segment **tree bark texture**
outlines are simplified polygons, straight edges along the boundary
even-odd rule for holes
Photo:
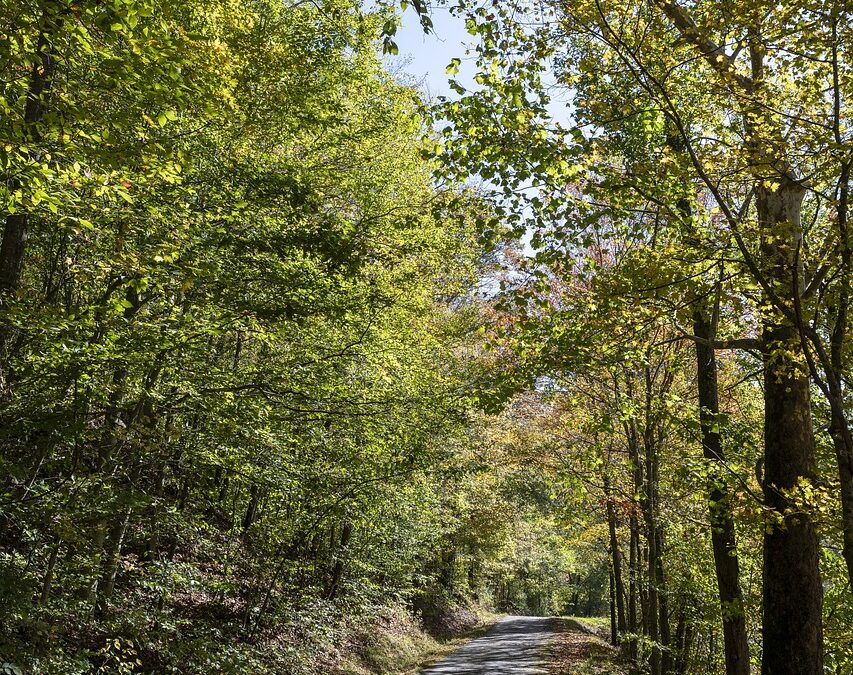
[[[767,308],[763,326],[765,403],[764,443],[765,447],[764,500],[772,515],[766,526],[764,539],[763,634],[762,675],[820,675],[823,671],[822,616],[822,593],[818,540],[810,515],[799,510],[791,495],[801,481],[811,481],[815,476],[815,448],[811,416],[809,380],[797,326],[777,307]],[[804,188],[787,178],[781,185],[760,184],[757,193],[757,210],[762,233],[761,251],[769,289],[785,302],[800,292],[800,276],[797,260],[802,236],[800,219]]]
[[[749,675],[750,670],[748,641],[746,631],[734,519],[732,513],[731,502],[723,475],[725,459],[719,427],[719,404],[716,357],[710,342],[714,339],[713,326],[701,310],[694,312],[694,334],[707,343],[696,342],[697,374],[701,432],[704,458],[710,463],[711,470],[708,479],[708,495],[711,538],[723,625],[724,650],[727,675]]]

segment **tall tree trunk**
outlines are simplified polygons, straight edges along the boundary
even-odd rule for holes
[[[628,630],[635,636],[639,633],[637,606],[637,596],[638,582],[637,578],[639,538],[638,533],[638,524],[636,516],[632,513],[629,519],[629,578],[628,601]],[[637,638],[632,637],[628,646],[628,657],[636,661],[637,655]]]
[[[622,562],[617,533],[617,521],[613,504],[610,498],[611,490],[609,483],[609,478],[605,477],[606,510],[608,523],[614,591],[616,628],[614,644],[618,644],[618,636],[626,632],[626,620],[624,600],[625,589],[622,574]]]
[[[255,520],[259,504],[260,496],[260,491],[256,483],[252,483],[250,487],[250,499],[244,516],[242,522],[242,528],[244,535],[245,535]]]
[[[843,543],[842,554],[845,561],[850,588],[853,592],[853,439],[844,409],[843,396],[839,390],[837,397],[834,393],[830,402],[831,412],[831,418],[829,430],[832,438],[839,472],[840,498],[842,510],[842,525]]]
[[[132,510],[129,505],[125,510],[120,520],[116,521],[110,531],[107,554],[104,560],[103,573],[98,588],[97,610],[100,614],[106,610],[114,591],[122,547],[130,520]]]
[[[637,510],[633,508],[629,518],[630,540],[629,563],[630,568],[628,617],[630,632],[636,636],[641,632],[645,633],[645,615],[643,611],[642,586],[642,559],[640,547],[640,525]],[[640,461],[638,440],[635,427],[632,423],[627,429],[629,459],[633,468],[633,482],[634,494],[641,494],[643,487],[643,471]],[[628,654],[629,658],[636,661],[639,655],[637,638],[633,637],[629,643]]]
[[[658,587],[659,625],[660,642],[662,646],[661,665],[661,672],[667,675],[671,673],[673,665],[672,650],[672,640],[669,616],[669,609],[666,588],[666,581],[663,564],[663,530],[658,526],[655,535],[657,553],[656,576],[655,581]]]
[[[841,164],[836,190],[837,201],[836,218],[840,264],[840,274],[838,280],[838,297],[830,341],[829,356],[821,351],[824,368],[827,374],[829,401],[832,415],[830,429],[836,453],[841,491],[843,546],[843,556],[846,563],[851,592],[853,592],[853,439],[847,419],[841,385],[848,331],[851,281],[853,277],[853,250],[851,246],[849,227],[849,201],[850,175],[853,168],[853,159],[846,158]],[[842,124],[842,93],[839,60],[839,45],[838,26],[844,20],[846,12],[832,8],[832,46],[831,53],[833,89],[833,133],[838,147],[843,147]]]
[[[93,607],[96,602],[101,574],[100,574],[103,558],[103,547],[107,532],[102,523],[99,523],[94,531],[93,540],[93,546],[94,556],[91,568],[86,570],[89,577],[88,586],[82,589],[81,597],[86,600],[87,604]]]
[[[26,143],[37,143],[41,137],[39,126],[44,116],[55,74],[57,60],[53,43],[60,11],[56,3],[45,3],[36,48],[36,57],[30,71],[29,83],[25,101],[21,142]],[[21,210],[7,216],[4,224],[2,242],[0,246],[0,307],[5,307],[7,297],[15,295],[20,284],[29,226],[29,212]],[[4,319],[0,325],[0,358],[5,359],[9,348],[10,326]],[[13,191],[22,186],[14,179],[8,190]],[[2,378],[8,377],[8,372],[2,372]]]
[[[685,631],[684,645],[682,667],[682,673],[689,673],[693,671],[691,667],[694,659],[692,655],[695,635],[694,625],[688,618]]]
[[[39,126],[44,116],[56,68],[56,57],[52,43],[58,10],[53,3],[47,3],[44,10],[36,50],[36,59],[31,68],[29,84],[24,107],[22,142],[38,142],[41,137]],[[7,216],[4,227],[2,245],[0,245],[0,292],[14,293],[19,285],[28,231],[29,215],[25,210]],[[17,183],[13,188],[21,187]]]
[[[331,580],[327,597],[331,600],[335,598],[340,589],[340,584],[344,569],[344,556],[352,534],[353,526],[351,522],[345,522],[342,527],[339,544],[335,556],[335,562],[333,567]]]
[[[652,644],[650,659],[650,675],[661,675],[661,651],[659,641],[660,637],[659,630],[659,600],[657,582],[657,574],[658,556],[657,543],[655,535],[656,525],[656,520],[653,513],[654,506],[652,500],[647,495],[646,514],[647,546],[648,551],[647,568],[647,610],[645,614],[648,636]],[[651,470],[651,463],[647,461],[647,469]]]
[[[616,595],[612,559],[609,568],[609,610],[611,634],[611,644],[615,646],[618,645],[619,639],[619,634],[617,625],[616,608]]]
[[[731,500],[724,476],[724,454],[719,427],[719,404],[716,357],[711,341],[715,338],[713,326],[700,308],[694,314],[694,334],[706,343],[696,342],[697,373],[703,455],[709,463],[708,495],[711,538],[723,625],[724,649],[727,675],[750,675],[749,653],[742,594],[739,577],[739,562],[734,521],[732,513]]]
[[[643,439],[645,458],[645,487],[643,502],[648,556],[647,563],[647,586],[648,600],[646,616],[649,637],[652,644],[650,659],[650,675],[662,675],[662,656],[660,640],[659,603],[658,570],[660,552],[658,548],[657,530],[658,450],[655,438],[655,424],[653,420],[654,413],[652,409],[653,383],[650,367],[646,366],[645,371],[645,422],[643,432]]]
[[[817,536],[809,514],[800,512],[785,491],[794,489],[800,481],[813,481],[816,472],[815,449],[811,416],[809,381],[797,326],[776,307],[767,310],[763,328],[764,346],[765,422],[764,426],[765,468],[763,491],[765,503],[775,520],[767,523],[764,538],[763,635],[762,674],[767,675],[820,675],[823,670],[822,617],[822,590]],[[761,248],[769,290],[785,301],[800,292],[800,277],[796,261],[801,241],[801,207],[805,189],[786,178],[781,185],[760,183],[757,192],[757,210],[762,233]]]
[[[853,275],[853,251],[851,247],[848,220],[851,161],[842,164],[837,189],[836,219],[838,234],[838,252],[840,260],[840,268],[836,284],[838,291],[832,325],[828,352],[821,343],[821,335],[813,339],[823,373],[819,373],[811,362],[813,376],[818,381],[830,407],[830,421],[829,430],[833,443],[838,467],[842,518],[843,547],[842,552],[846,565],[850,587],[853,592],[853,439],[844,400],[843,375],[845,368],[851,279]]]
[[[57,536],[51,548],[44,576],[39,600],[39,604],[43,606],[46,604],[49,598],[57,559],[60,545],[62,540]]]

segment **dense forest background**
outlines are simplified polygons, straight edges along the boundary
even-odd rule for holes
[[[396,30],[403,19],[431,31],[434,6],[412,3],[150,0],[0,0],[0,217],[0,673],[397,673],[413,665],[433,635],[455,634],[489,612],[605,617],[629,667],[641,673],[808,675],[853,673],[853,476],[848,319],[853,258],[848,223],[853,62],[850,7],[838,2],[461,2],[451,11],[472,36],[466,53],[446,55],[452,96],[428,100],[394,62]],[[462,67],[477,72],[469,88],[457,77]]]

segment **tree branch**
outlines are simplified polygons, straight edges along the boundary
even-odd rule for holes
[[[722,76],[735,82],[747,92],[751,92],[753,88],[753,82],[750,77],[736,72],[736,64],[734,58],[727,54],[723,46],[717,44],[702,31],[687,11],[673,0],[655,0],[655,3],[673,23],[681,35],[685,39],[697,48],[712,68]]]

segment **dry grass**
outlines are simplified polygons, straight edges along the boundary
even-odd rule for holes
[[[501,615],[490,615],[483,624],[475,628],[471,629],[456,637],[434,641],[430,649],[424,650],[419,656],[418,660],[407,669],[395,673],[395,675],[414,675],[423,669],[447,656],[469,642],[487,633]]]
[[[362,636],[362,643],[344,659],[328,669],[335,675],[414,675],[427,666],[443,658],[469,641],[486,633],[494,624],[500,615],[480,613],[471,617],[476,624],[459,630],[451,637],[436,637],[427,632],[408,615],[400,614],[391,621],[376,622],[368,628],[369,635]]]

